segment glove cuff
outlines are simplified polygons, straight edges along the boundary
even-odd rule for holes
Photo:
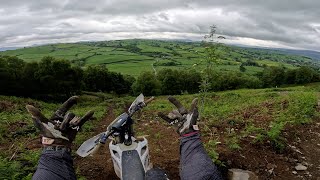
[[[199,134],[199,131],[195,131],[185,134],[181,135],[181,137],[187,137],[197,134]]]
[[[71,143],[70,142],[63,139],[57,139],[45,137],[43,135],[42,140],[42,144],[44,147],[51,146],[63,146],[69,148],[71,147]]]
[[[71,148],[64,146],[47,146],[43,147],[43,150],[46,151],[63,151],[71,153],[69,152],[71,152]]]

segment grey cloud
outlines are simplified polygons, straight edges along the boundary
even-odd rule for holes
[[[159,36],[159,38],[176,36],[195,39],[202,37],[208,30],[210,25],[215,24],[219,27],[218,32],[229,37],[236,43],[237,38],[248,38],[270,42],[289,47],[320,50],[318,43],[320,39],[320,1],[314,0],[283,0],[279,1],[273,0],[194,0],[137,0],[133,1],[127,0],[48,0],[44,1],[34,0],[25,1],[17,0],[0,0],[0,42],[0,46],[24,46],[30,42],[45,43],[51,39],[55,41],[80,41],[84,38],[94,38],[94,40],[102,40],[112,38],[134,38],[142,33],[149,33],[149,37]]]

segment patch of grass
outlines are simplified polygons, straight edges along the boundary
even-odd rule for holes
[[[210,140],[206,143],[204,144],[205,148],[207,151],[209,156],[213,161],[216,165],[222,166],[225,167],[225,164],[221,161],[219,159],[219,154],[216,150],[218,144],[219,144],[221,143],[215,140],[212,139]]]
[[[226,141],[226,143],[229,149],[232,150],[239,150],[241,149],[240,144],[238,137],[234,134],[232,135],[230,135]]]
[[[25,172],[21,171],[21,167],[22,167],[20,163],[16,161],[9,161],[8,158],[4,158],[0,156],[0,175],[2,179],[21,179],[23,177],[24,173]]]
[[[271,128],[267,133],[267,137],[271,142],[271,143],[275,149],[281,152],[283,151],[285,147],[284,140],[281,136],[282,131],[283,131],[286,124],[286,122],[281,122],[277,123],[273,122],[272,124],[271,122]]]

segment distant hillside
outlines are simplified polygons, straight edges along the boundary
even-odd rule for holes
[[[299,55],[309,57],[315,60],[316,60],[320,61],[320,52],[316,51],[305,50],[301,50],[285,49],[276,49],[276,51],[283,53],[291,54],[295,55]]]
[[[1,48],[0,46],[0,51],[14,50],[19,48],[17,47],[5,47]]]
[[[0,55],[5,55],[16,56],[26,61],[38,61],[45,56],[50,56],[71,61],[74,65],[85,66],[93,64],[105,64],[110,70],[136,76],[142,71],[151,71],[163,68],[172,68],[176,69],[187,68],[196,68],[198,70],[204,67],[204,60],[206,56],[205,49],[200,42],[169,41],[159,40],[147,40],[133,39],[131,40],[122,40],[95,42],[87,42],[56,44],[25,48],[0,52]],[[241,64],[245,67],[247,73],[251,74],[262,71],[264,66],[283,66],[289,68],[295,68],[304,65],[320,66],[320,61],[316,61],[309,57],[280,52],[279,50],[273,50],[252,48],[229,46],[217,52],[220,54],[220,59],[214,68],[226,71],[238,71]]]
[[[278,53],[291,55],[295,55],[307,57],[312,59],[316,61],[320,61],[320,52],[318,51],[306,50],[292,49],[276,48],[260,47],[256,46],[252,46],[236,44],[232,44],[232,46],[245,48],[250,49],[262,50],[269,51],[273,53]]]

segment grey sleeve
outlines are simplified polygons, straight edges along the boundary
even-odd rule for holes
[[[187,137],[182,137],[180,140],[180,176],[182,180],[221,180],[223,179],[215,164],[213,163],[211,159],[206,152],[200,139],[200,137],[199,132],[195,134]]]
[[[59,151],[43,151],[39,160],[37,169],[33,176],[32,180],[76,180],[76,177],[75,172],[73,166],[73,160],[70,152],[67,152],[63,150]]]

